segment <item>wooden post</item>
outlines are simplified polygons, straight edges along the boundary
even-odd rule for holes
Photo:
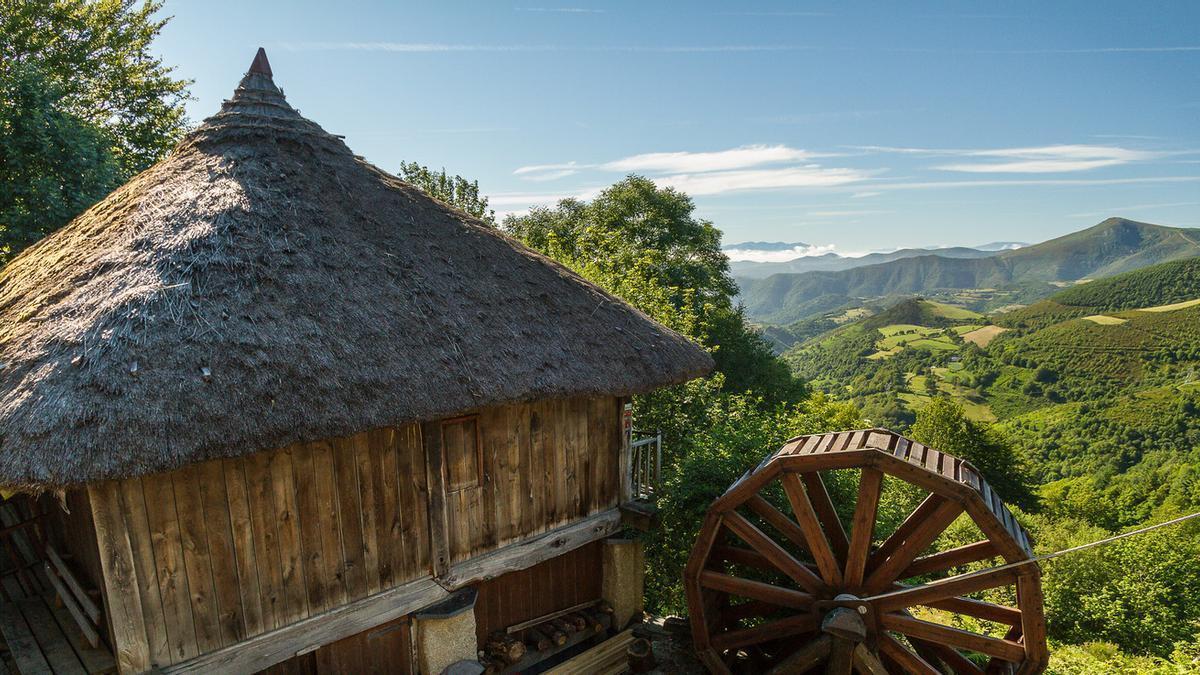
[[[445,576],[450,566],[446,497],[445,466],[442,448],[441,422],[435,421],[421,423],[422,440],[425,453],[428,491],[428,508],[430,539],[430,557],[433,576],[438,577]]]
[[[632,475],[632,405],[628,397],[617,398],[621,429],[619,455],[619,503],[625,503],[633,500],[635,496],[633,492]]]
[[[89,499],[97,534],[110,627],[114,638],[114,649],[120,673],[138,673],[148,671],[151,667],[145,623],[139,595],[131,542],[122,516],[117,483],[112,480],[88,485]]]

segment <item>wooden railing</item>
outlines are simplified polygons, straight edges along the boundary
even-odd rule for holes
[[[632,487],[632,498],[648,500],[656,497],[661,487],[662,443],[661,432],[657,432],[653,435],[635,431],[634,438],[631,443],[631,458],[630,465],[632,474],[630,478]]]

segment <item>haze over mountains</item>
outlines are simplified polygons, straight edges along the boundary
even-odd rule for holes
[[[859,256],[845,256],[832,252],[805,255],[783,261],[731,260],[731,269],[735,277],[759,279],[776,274],[844,270],[902,259],[933,254],[951,258],[964,258],[987,257],[999,251],[1018,248],[1025,245],[1014,242],[994,242],[977,247],[906,248],[888,252],[874,252]],[[745,242],[722,247],[726,252],[749,256],[759,253],[766,259],[770,254],[817,249],[817,247],[802,243],[762,242]]]
[[[913,249],[878,255],[865,265],[838,267],[853,259],[818,257],[815,261],[794,261],[801,269],[756,279],[740,273],[741,267],[734,267],[748,314],[757,321],[774,324],[789,324],[824,312],[874,299],[916,294],[951,294],[947,299],[975,309],[993,309],[1001,305],[1031,302],[1079,280],[1112,275],[1167,261],[1200,255],[1200,229],[1175,228],[1111,217],[1090,228],[1030,246],[994,251],[966,248],[928,250]],[[802,266],[815,264],[832,265],[825,269]]]

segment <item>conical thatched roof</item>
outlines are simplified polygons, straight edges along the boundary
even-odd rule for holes
[[[553,262],[358,158],[338,139],[288,106],[261,52],[232,98],[166,158],[0,270],[0,486],[38,489],[164,470],[209,458],[230,456],[420,419],[439,418],[491,404],[572,395],[622,395],[641,392],[706,374],[713,362],[702,349]]]

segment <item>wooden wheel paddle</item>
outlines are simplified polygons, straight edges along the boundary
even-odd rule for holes
[[[712,673],[749,672],[798,673],[823,666],[824,673],[887,673],[1024,674],[1042,672],[1048,658],[1039,571],[1035,563],[1008,569],[946,575],[964,564],[1000,559],[1009,564],[1032,559],[1030,538],[975,468],[964,461],[882,429],[804,436],[792,440],[738,480],[711,505],[684,572],[694,646]],[[891,534],[875,530],[884,479],[901,481],[927,495]],[[859,475],[856,503],[843,505],[850,527],[844,528],[822,475],[832,470],[852,470]],[[964,512],[980,531],[980,541],[935,554],[925,550]],[[972,593],[1007,588],[1016,606],[971,598]]]

